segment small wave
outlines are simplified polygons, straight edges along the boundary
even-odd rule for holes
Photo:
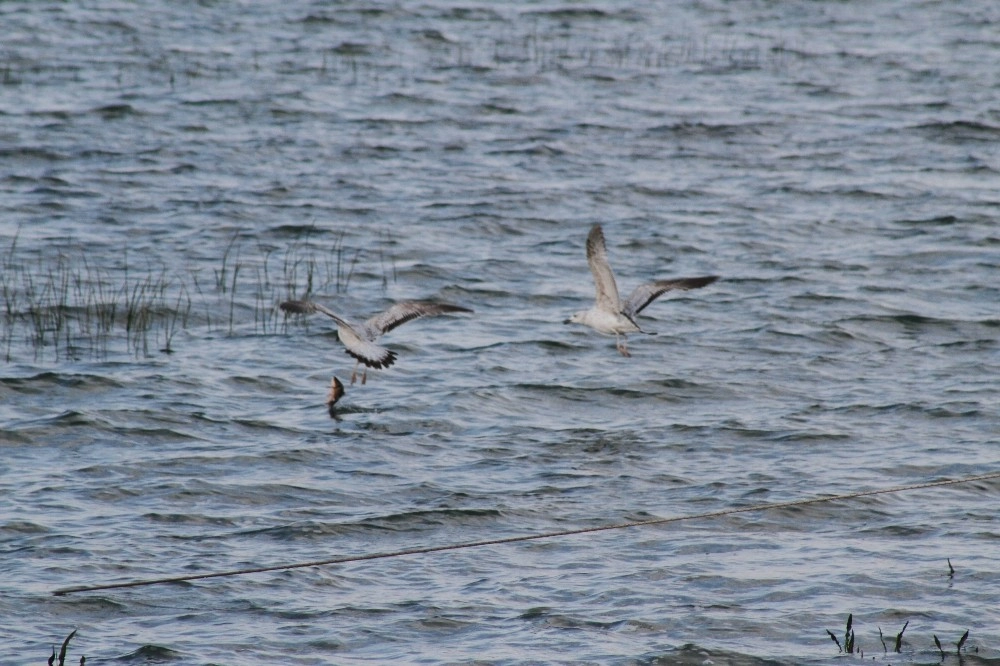
[[[98,198],[104,195],[95,191],[76,189],[62,189],[54,187],[41,186],[32,189],[30,193],[35,196],[51,196],[63,198]]]
[[[36,425],[47,425],[61,427],[98,426],[105,425],[101,421],[76,410],[66,410],[55,416],[42,419],[33,423]]]
[[[802,443],[809,442],[842,441],[853,439],[852,435],[846,433],[812,430],[795,430],[791,431],[781,431],[772,433],[763,437],[769,441],[786,443],[789,442]]]
[[[666,187],[657,187],[642,185],[632,186],[632,191],[640,195],[661,198],[670,198],[675,199],[680,198],[687,199],[706,197],[706,192],[698,189],[681,189]]]
[[[830,410],[835,413],[848,414],[871,415],[893,414],[930,416],[936,418],[960,418],[981,416],[982,412],[978,403],[957,401],[949,403],[929,405],[913,402],[900,402],[881,404],[852,404],[839,406]]]
[[[335,54],[353,56],[370,55],[373,51],[370,45],[365,43],[344,41],[329,50]]]
[[[11,445],[23,445],[30,444],[35,441],[35,438],[29,434],[23,434],[12,431],[9,426],[8,427],[0,431],[0,443]]]
[[[410,94],[397,92],[391,92],[376,98],[379,102],[384,102],[388,104],[413,105],[434,105],[439,104],[437,100],[427,96]]]
[[[323,25],[324,24],[336,24],[340,21],[336,17],[336,13],[325,13],[310,13],[298,20],[298,22],[306,25],[315,24]]]
[[[20,535],[29,534],[44,534],[50,532],[50,529],[42,525],[28,521],[14,520],[0,526],[0,533],[11,533]]]
[[[121,383],[109,377],[101,375],[61,373],[55,372],[45,372],[29,377],[6,377],[0,378],[0,386],[7,386],[20,393],[31,394],[40,394],[49,393],[53,386],[64,387],[87,391],[123,388]]]
[[[190,514],[164,514],[155,512],[144,514],[142,517],[150,522],[172,524],[195,525],[203,525],[229,527],[233,527],[237,524],[229,518]]]
[[[503,515],[498,509],[436,509],[426,510],[410,511],[387,515],[376,519],[368,519],[358,524],[389,524],[404,523],[411,524],[415,522],[438,525],[443,524],[453,525],[459,522],[465,522],[465,518],[478,519],[486,517],[497,518]]]
[[[112,120],[134,115],[142,115],[134,107],[128,104],[111,104],[92,109],[91,112],[99,115],[106,120]]]
[[[16,161],[21,160],[26,160],[57,161],[67,159],[67,155],[51,151],[46,149],[27,146],[7,148],[0,148],[0,159]]]
[[[897,324],[909,327],[952,326],[956,321],[949,319],[944,319],[913,313],[901,313],[897,314],[872,315],[868,314],[849,317],[837,320],[835,324],[848,323]]]
[[[654,126],[646,130],[646,134],[662,135],[666,134],[675,135],[680,138],[731,138],[746,135],[760,135],[771,126],[767,124],[755,123],[733,124],[714,124],[698,122],[680,122],[676,123]]]
[[[421,29],[416,32],[417,35],[422,38],[429,41],[443,43],[457,43],[456,39],[448,36],[438,29],[424,28],[426,29]]]
[[[913,129],[931,139],[948,143],[969,143],[988,142],[992,143],[1000,139],[1000,126],[991,125],[975,121],[958,120],[949,122],[934,122],[918,125]]]
[[[905,219],[897,220],[896,224],[907,226],[950,226],[958,223],[962,220],[953,215],[944,215],[927,218],[915,219]]]
[[[577,8],[571,7],[561,7],[556,9],[546,9],[534,10],[523,12],[527,16],[544,17],[558,20],[587,18],[596,19],[607,19],[612,17],[607,11],[594,8],[582,7]]]
[[[106,597],[74,597],[62,602],[73,606],[85,612],[92,614],[97,613],[124,614],[132,609],[129,605]],[[73,581],[75,585],[78,581]]]
[[[179,661],[185,659],[181,653],[169,648],[155,645],[147,644],[127,654],[114,658],[114,661],[129,663],[158,663],[166,661]]]
[[[332,236],[336,233],[324,227],[311,223],[307,224],[284,223],[269,228],[267,232],[279,238],[290,238],[297,239],[301,237],[315,237]],[[353,211],[359,213],[370,212],[370,209],[360,209]]]
[[[486,155],[518,155],[541,156],[559,156],[567,154],[567,151],[549,144],[540,142],[530,144],[522,147],[503,149],[486,150]]]
[[[239,98],[205,98],[201,99],[184,100],[181,104],[188,106],[200,107],[203,106],[238,106],[243,104],[243,100]]]
[[[516,115],[522,113],[520,110],[512,106],[499,104],[495,102],[491,102],[487,103],[479,104],[479,110],[485,114]]]
[[[783,660],[772,658],[765,658],[724,650],[704,648],[694,643],[689,643],[661,655],[649,656],[636,662],[642,666],[659,666],[669,664],[676,666],[703,666],[707,664],[714,664],[722,666],[780,666],[803,663],[801,659]]]
[[[859,529],[858,533],[863,535],[894,539],[899,538],[904,538],[925,537],[934,532],[934,528],[930,527],[922,527],[902,525],[888,525],[882,526]]]
[[[496,509],[435,509],[403,512],[348,522],[338,523],[311,521],[304,521],[291,524],[249,530],[238,532],[243,536],[268,536],[280,541],[325,538],[331,536],[345,536],[372,531],[409,532],[423,528],[444,526],[451,527],[473,524],[480,524],[484,518],[494,519],[503,516],[502,512]]]

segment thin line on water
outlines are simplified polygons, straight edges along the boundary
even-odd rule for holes
[[[1000,471],[975,476],[926,482],[880,489],[853,492],[844,494],[733,508],[704,513],[636,521],[600,526],[536,534],[408,549],[393,551],[244,569],[86,586],[69,587],[55,590],[51,594],[58,596],[76,593],[184,582],[199,580],[349,563],[483,547],[615,530],[721,517],[737,514],[763,511],[845,500],[996,479],[1000,479]]]

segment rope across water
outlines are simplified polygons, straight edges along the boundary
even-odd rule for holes
[[[973,476],[918,483],[879,489],[865,490],[842,494],[733,508],[704,513],[627,522],[608,525],[535,534],[407,549],[392,551],[251,568],[86,586],[67,587],[53,591],[55,596],[77,593],[194,581],[199,580],[349,563],[483,547],[624,529],[722,517],[736,514],[758,512],[866,497],[963,484],[1000,478],[1000,471]]]

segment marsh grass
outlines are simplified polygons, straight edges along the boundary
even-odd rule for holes
[[[47,663],[51,666],[65,666],[65,662],[68,651],[68,647],[71,640],[76,634],[78,630],[74,630],[64,639],[57,657],[54,645],[52,648],[52,654],[49,658]],[[81,655],[79,662],[80,666],[84,666],[86,662],[86,657]]]
[[[176,270],[154,262],[135,263],[128,252],[123,252],[118,266],[97,266],[82,251],[75,255],[62,251],[50,256],[22,251],[16,233],[8,247],[0,251],[0,352],[8,364],[29,355],[36,360],[51,358],[57,361],[104,357],[123,352],[139,357],[176,351],[178,332],[199,329],[212,335],[275,334],[285,320],[277,314],[276,303],[317,293],[346,293],[361,264],[381,267],[383,289],[396,277],[395,261],[381,249],[371,253],[348,249],[343,233],[322,242],[312,239],[310,230],[281,250],[245,243],[239,232],[233,235],[207,281],[199,270]]]
[[[849,614],[847,618],[843,645],[835,633],[827,629],[826,633],[837,646],[840,653],[849,654],[857,654],[864,659],[864,652],[857,643],[853,626],[853,614]],[[906,621],[896,636],[892,653],[901,653],[904,633],[910,622]],[[961,656],[970,632],[968,629],[956,643],[956,653]],[[885,655],[890,654],[881,627],[878,627],[878,634]],[[945,655],[945,651],[940,640],[937,635],[932,634],[934,643],[943,659]]]

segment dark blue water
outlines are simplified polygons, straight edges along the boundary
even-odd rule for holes
[[[992,2],[868,3],[379,3],[2,3],[0,63],[0,356],[0,664],[41,663],[73,628],[70,663],[297,664],[402,663],[837,664],[848,613],[865,660],[936,665],[968,629],[962,664],[1000,664],[999,482],[991,481],[565,538],[187,583],[54,596],[54,589],[335,558],[707,512],[1000,471],[1000,151],[1000,10]],[[361,318],[403,299],[439,300],[473,308],[476,314],[408,322],[383,339],[400,361],[348,389],[333,420],[322,403],[332,375],[347,381],[353,365],[324,318],[286,319],[275,305],[300,296]],[[642,324],[658,335],[630,337],[631,359],[616,354],[613,340],[561,322],[594,298],[583,241],[599,221],[622,292],[655,277],[720,274],[714,286],[663,297],[643,312]]]

